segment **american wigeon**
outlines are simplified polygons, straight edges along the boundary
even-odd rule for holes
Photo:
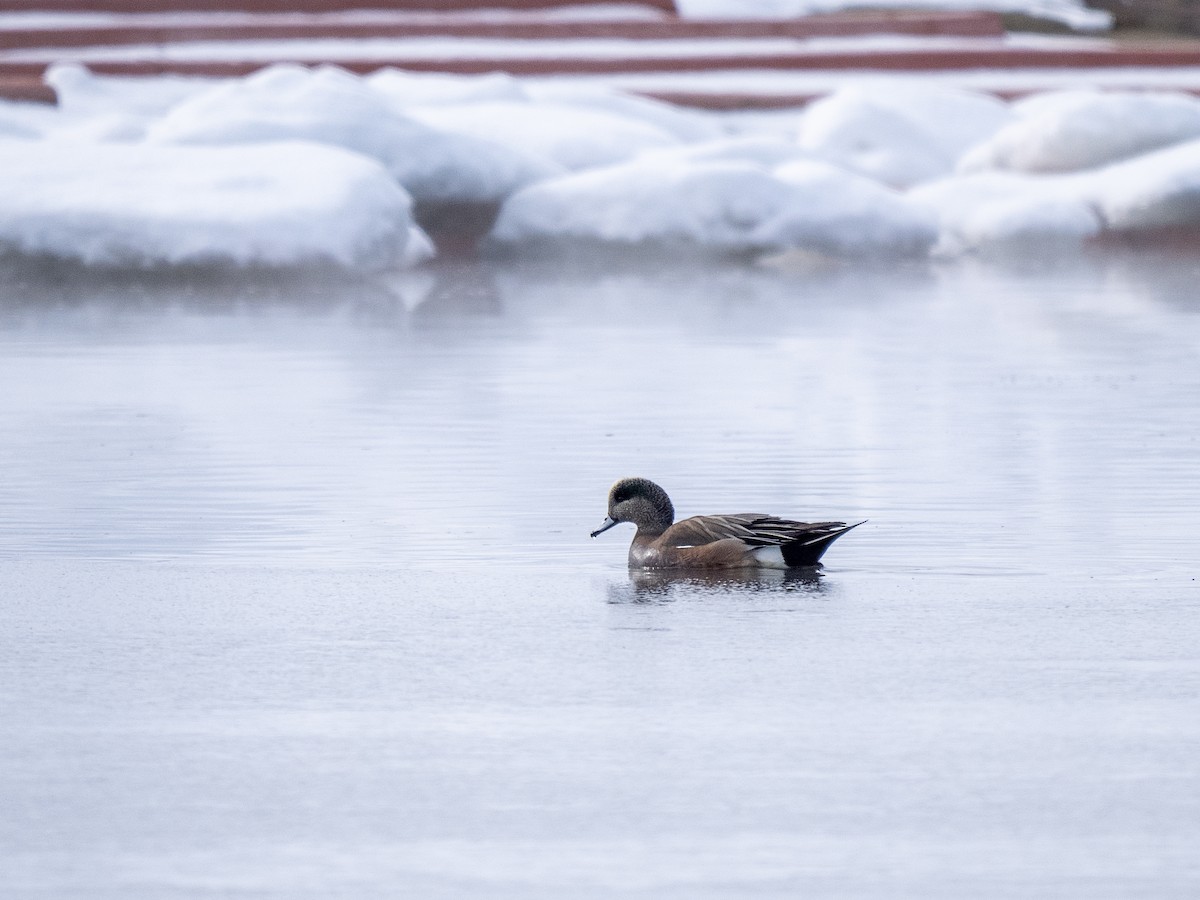
[[[863,522],[847,525],[842,522],[803,523],[755,513],[691,517],[674,523],[674,508],[666,492],[658,485],[644,478],[623,478],[613,485],[608,496],[608,515],[600,527],[590,535],[594,537],[620,523],[629,521],[638,527],[628,554],[631,568],[709,569],[714,568],[784,568],[816,565],[832,541]]]

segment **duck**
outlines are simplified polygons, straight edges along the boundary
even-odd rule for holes
[[[758,513],[695,516],[676,522],[674,506],[664,488],[646,478],[628,477],[615,482],[608,493],[608,513],[601,526],[591,533],[592,539],[621,523],[633,523],[637,528],[629,552],[630,569],[736,569],[757,568],[780,569],[817,566],[826,550],[837,538],[864,523],[826,522],[806,523]]]

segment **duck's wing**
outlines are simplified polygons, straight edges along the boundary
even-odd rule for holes
[[[864,523],[865,520],[848,525],[841,522],[809,523],[804,526],[804,530],[793,539],[782,544],[780,548],[785,563],[789,566],[814,566],[818,564],[822,556],[831,544],[842,535]]]
[[[728,515],[698,516],[682,520],[669,527],[658,540],[660,546],[677,547],[700,546],[722,540],[735,539],[751,547],[776,546],[798,542],[818,542],[847,530],[844,522],[803,523],[758,513],[744,513]]]

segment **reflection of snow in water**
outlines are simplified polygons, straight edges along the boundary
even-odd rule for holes
[[[190,280],[46,276],[28,268],[12,269],[0,357],[6,391],[0,404],[6,477],[0,488],[0,532],[11,552],[375,562],[452,560],[505,566],[533,559],[621,562],[626,537],[621,530],[587,542],[609,484],[620,475],[643,474],[667,483],[681,515],[753,509],[802,518],[873,521],[837,546],[827,564],[875,553],[880,564],[990,571],[1121,569],[1179,558],[1192,521],[1195,320],[1188,261],[1127,257],[1040,274],[975,267],[787,270],[663,261],[655,268],[597,268],[559,260],[537,267],[464,265],[423,270],[374,284],[320,276],[270,280],[194,274]]]

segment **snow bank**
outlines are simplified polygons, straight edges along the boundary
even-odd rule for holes
[[[1041,176],[1004,172],[981,173],[951,178],[915,189],[908,195],[913,202],[928,207],[938,218],[941,237],[936,251],[949,255],[971,251],[990,252],[1061,250],[1107,232],[1131,234],[1165,228],[1200,228],[1200,139],[1087,172]]]
[[[645,152],[640,157],[646,160],[657,160],[664,163],[675,162],[679,164],[698,162],[743,162],[752,163],[768,168],[773,168],[792,161],[814,157],[795,142],[773,134],[758,135],[740,135],[698,143]]]
[[[27,105],[0,100],[0,138],[13,138],[36,139],[43,136],[42,123],[36,115],[31,115]]]
[[[480,76],[443,73],[425,73],[409,72],[389,67],[379,70],[364,78],[365,83],[400,111],[411,106],[468,103],[487,101],[523,101],[528,99],[527,92],[518,79],[504,73],[493,73]]]
[[[1080,180],[1082,193],[1091,199],[1109,229],[1116,231],[1135,231],[1179,226],[1200,228],[1200,139],[1116,164]]]
[[[185,100],[211,89],[218,79],[165,75],[152,78],[97,76],[83,66],[72,63],[51,66],[43,78],[55,91],[59,110],[68,117],[111,114],[146,116],[159,116]]]
[[[908,196],[912,202],[925,206],[937,217],[940,237],[934,252],[949,257],[970,252],[994,255],[1021,253],[1057,253],[1068,251],[1100,233],[1103,223],[1086,196],[1064,179],[1040,178],[997,172],[950,178],[914,189]]]
[[[199,148],[44,141],[0,140],[0,247],[6,252],[51,256],[104,267],[210,264],[237,266],[281,266],[318,263],[357,269],[386,267],[401,261],[413,246],[409,197],[376,162],[340,149],[298,142],[233,148]]]
[[[987,139],[1009,120],[1011,114],[1003,102],[990,96],[961,90],[913,85],[898,85],[881,81],[846,87],[809,105],[800,122],[798,139],[801,146],[817,156],[895,187],[908,187],[952,172],[961,154],[970,147]]]
[[[605,112],[554,103],[533,104],[496,101],[465,105],[414,107],[407,110],[412,117],[428,126],[479,140],[490,139],[519,154],[542,159],[568,170],[575,171],[626,161],[644,150],[669,146],[678,142],[667,131],[652,124]]]
[[[490,238],[495,244],[549,246],[591,242],[626,248],[644,243],[659,248],[741,255],[803,248],[825,253],[891,252],[925,252],[936,236],[929,214],[876,184],[828,166],[807,162],[791,163],[776,175],[753,163],[717,159],[686,162],[677,158],[655,156],[620,165],[598,169],[538,184],[517,193],[504,205]]]
[[[938,237],[935,217],[926,209],[873,180],[847,172],[825,163],[801,160],[788,163],[775,169],[774,176],[795,189],[796,202],[775,226],[777,238],[783,247],[803,249],[838,256],[883,255],[925,255]]]
[[[79,64],[58,64],[50,67],[43,79],[54,89],[58,99],[55,118],[42,123],[44,136],[62,140],[133,142],[143,140],[150,124],[178,103],[212,88],[219,80],[173,76],[150,78],[97,76]]]
[[[1078,91],[1039,96],[1028,102],[1013,105],[1018,118],[972,149],[960,160],[959,171],[972,172],[994,169],[1030,172],[1064,172],[1096,167],[1200,136],[1200,99],[1179,93],[1106,93]]]
[[[374,158],[384,165],[418,202],[495,203],[523,185],[558,173],[556,165],[483,138],[445,132],[399,114],[360,78],[331,66],[312,70],[293,65],[272,66],[246,78],[223,83],[177,105],[147,130],[148,140],[159,143],[220,145],[298,139],[344,147]]]
[[[625,127],[627,120],[644,123],[683,141],[696,141],[716,138],[724,132],[721,124],[709,114],[638,96],[595,84],[532,79],[521,80],[507,74],[467,75],[404,72],[396,69],[386,69],[366,77],[364,81],[402,115],[440,110],[456,105],[497,103],[499,107],[474,106],[449,116],[449,121],[464,133],[496,139],[496,135],[474,121],[473,111],[485,119],[510,109],[506,104],[530,104],[533,110],[540,104],[552,104],[552,111],[559,112],[565,107],[580,112],[573,120],[585,129],[597,124]],[[545,152],[544,122],[539,122],[533,134],[522,135],[521,140],[533,144],[532,152]],[[560,135],[571,130],[572,122],[566,122],[555,131]],[[599,120],[586,114],[589,110],[607,115]]]
[[[414,217],[449,248],[489,232],[487,241],[515,252],[546,246],[639,247],[725,255],[765,254],[796,249],[849,258],[904,255],[1063,253],[1102,235],[1180,227],[1200,230],[1200,99],[1169,93],[1054,92],[1011,103],[967,91],[878,78],[845,87],[806,109],[753,117],[691,111],[572,80],[412,74],[389,69],[364,79],[339,69],[279,65],[238,80],[99,78],[76,66],[58,66],[48,76],[63,97],[60,108],[0,102],[0,247],[6,252],[42,253],[106,266],[214,262],[230,265],[330,264],[371,269],[432,252]]]
[[[725,132],[721,124],[712,114],[626,93],[603,86],[593,84],[534,80],[528,84],[527,93],[529,100],[596,110],[647,123],[670,134],[680,141],[692,142],[716,139]]]

